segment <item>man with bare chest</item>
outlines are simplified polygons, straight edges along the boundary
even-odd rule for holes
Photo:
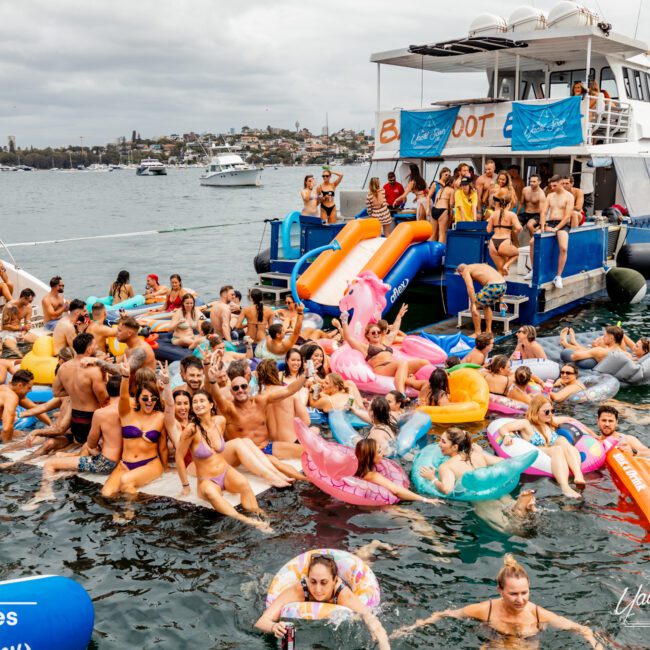
[[[574,196],[562,187],[560,176],[554,175],[549,181],[549,193],[544,202],[540,216],[540,228],[542,232],[551,232],[556,234],[559,250],[557,273],[553,281],[554,286],[559,289],[563,288],[562,275],[567,259],[568,253],[569,234],[574,207]],[[530,255],[531,263],[534,258],[534,238],[530,243]],[[525,276],[524,280],[532,280],[533,270]]]
[[[97,367],[93,365],[88,366],[84,364],[84,359],[93,357],[96,350],[96,344],[92,334],[83,333],[76,336],[73,341],[73,348],[76,354],[75,358],[62,364],[57,373],[52,388],[54,397],[69,396],[71,400],[72,416],[70,427],[71,434],[65,434],[70,442],[85,443],[91,428],[92,418],[95,411],[106,404],[108,397],[103,372]]]
[[[531,238],[534,236],[535,231],[539,228],[541,209],[546,197],[544,192],[541,187],[541,178],[537,173],[530,176],[530,185],[525,187],[522,192],[522,197],[524,206],[524,210],[521,221],[529,231]]]
[[[210,320],[216,334],[217,334],[227,341],[231,341],[231,328],[230,323],[232,314],[230,304],[234,298],[234,288],[230,285],[226,285],[220,288],[220,299],[211,306],[210,315]]]
[[[55,276],[50,279],[50,290],[43,298],[41,302],[45,330],[53,331],[58,321],[69,307],[64,297],[64,283],[61,276]]]
[[[478,207],[480,214],[483,214],[484,210],[488,207],[490,198],[491,190],[496,182],[496,178],[495,173],[496,165],[494,161],[490,159],[485,161],[484,172],[476,181],[476,189],[479,201]]]

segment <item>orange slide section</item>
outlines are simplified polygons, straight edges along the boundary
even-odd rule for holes
[[[611,470],[617,475],[647,519],[650,524],[650,459],[639,458],[615,448],[608,452],[607,457],[607,463]]]
[[[353,220],[345,226],[336,238],[341,246],[339,251],[324,251],[298,279],[296,285],[299,296],[303,299],[310,299],[344,258],[362,241],[380,237],[382,230],[380,222],[374,218]],[[426,221],[412,221],[399,224],[368,262],[362,270],[374,272],[382,280],[410,244],[428,240],[432,234],[432,225]]]

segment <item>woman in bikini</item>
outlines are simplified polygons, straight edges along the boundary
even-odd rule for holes
[[[526,403],[530,403],[530,399],[528,395],[520,389],[515,381],[513,372],[510,365],[510,358],[506,355],[496,355],[491,360],[487,367],[480,370],[486,380],[491,394],[493,395],[507,397],[511,399]]]
[[[187,293],[182,296],[181,306],[173,315],[170,324],[169,329],[172,334],[171,343],[175,345],[191,349],[192,350],[204,341],[204,337],[195,333],[199,331],[200,323],[200,312],[195,308],[196,300],[191,294]]]
[[[496,267],[497,271],[504,276],[508,276],[509,268],[518,260],[519,250],[513,243],[513,234],[515,239],[522,228],[516,214],[507,208],[508,199],[504,198],[494,197],[494,208],[489,217],[486,229],[488,233],[493,233],[489,246],[489,254]]]
[[[297,319],[299,315],[297,309],[297,305],[292,296],[287,295],[285,299],[285,309],[276,309],[274,313],[274,317],[282,321],[284,335],[291,335],[295,329]],[[303,326],[300,331],[300,338],[306,340],[318,340],[322,338],[333,338],[338,335],[337,331],[326,332],[322,330]]]
[[[394,358],[392,347],[381,344],[381,331],[376,323],[370,323],[366,326],[365,339],[362,341],[353,336],[349,328],[347,314],[343,313],[341,317],[342,327],[342,333],[345,341],[352,348],[362,353],[366,361],[377,375],[394,377],[395,389],[405,394],[406,386],[415,385],[410,375],[413,375],[428,363],[426,360],[420,359],[398,360]]]
[[[322,175],[323,182],[318,187],[316,191],[320,199],[320,214],[323,224],[328,224],[336,223],[337,217],[337,211],[335,201],[335,193],[336,189],[342,180],[343,174],[324,169]],[[333,173],[336,177],[332,182],[331,178]]]
[[[128,363],[122,363],[119,367],[121,376],[120,395],[118,407],[122,430],[123,446],[121,461],[110,475],[102,490],[102,495],[106,497],[116,496],[121,493],[131,497],[137,495],[138,489],[161,476],[167,464],[168,451],[164,425],[164,414],[158,385],[147,380],[138,385],[135,394],[134,404],[132,408],[129,390],[130,368]]]
[[[373,176],[370,180],[368,193],[366,197],[366,205],[369,218],[373,217],[379,220],[382,226],[382,230],[384,237],[388,237],[394,226],[394,222],[386,201],[385,193],[380,184],[379,178]]]
[[[496,182],[490,189],[489,206],[490,210],[495,209],[495,198],[507,199],[506,208],[510,209],[516,205],[516,194],[510,175],[505,171],[500,171],[497,175]],[[486,214],[485,217],[490,216]]]
[[[300,216],[319,217],[319,207],[320,197],[315,188],[315,180],[313,175],[308,175],[304,177],[303,189],[300,193],[303,201],[303,208]]]
[[[585,389],[585,385],[578,380],[579,372],[578,366],[572,362],[567,362],[562,365],[560,372],[560,377],[555,381],[552,392],[548,396],[553,402],[560,403],[566,400],[572,395]]]
[[[580,494],[571,488],[569,484],[569,474],[573,472],[575,488],[584,489],[585,483],[581,468],[580,452],[563,436],[557,433],[557,429],[570,419],[564,417],[554,418],[552,404],[548,396],[538,395],[532,399],[524,419],[513,420],[503,425],[500,432],[504,435],[503,445],[508,446],[513,442],[515,432],[551,458],[553,475],[560,486],[563,494],[571,498],[581,498]]]
[[[236,322],[235,329],[241,329],[245,319],[246,323],[246,334],[252,339],[254,344],[260,343],[265,340],[267,330],[273,322],[274,316],[273,310],[270,307],[263,305],[263,293],[258,289],[251,289],[249,296],[252,304],[242,310]]]
[[[393,203],[393,207],[402,204],[407,198],[409,193],[413,193],[415,197],[416,209],[416,216],[417,220],[425,220],[429,218],[430,214],[430,202],[428,196],[429,189],[425,179],[421,176],[419,168],[417,164],[409,164],[410,174],[410,180],[403,194],[396,198]]]
[[[370,404],[368,411],[353,406],[350,410],[361,419],[371,424],[371,428],[366,438],[375,440],[383,454],[387,456],[392,454],[396,448],[396,442],[399,431],[398,420],[394,417],[388,400],[383,396],[375,396]]]
[[[363,401],[356,387],[352,390],[338,373],[329,373],[323,380],[315,382],[310,379],[309,396],[309,406],[320,410],[327,413],[333,410],[344,410],[348,405],[350,399],[354,398],[354,404],[359,408],[363,408]],[[314,398],[314,387],[317,382],[319,386],[319,396]]]
[[[279,620],[284,606],[290,603],[302,602],[330,603],[345,607],[359,614],[363,620],[380,650],[389,650],[390,646],[386,632],[377,618],[359,599],[339,576],[336,562],[331,555],[314,553],[310,557],[306,577],[285,589],[265,611],[255,624],[258,629],[266,633],[273,633],[277,639],[282,639],[287,632],[285,623]]]
[[[483,622],[499,635],[499,647],[522,647],[522,640],[531,640],[547,627],[574,632],[582,636],[591,647],[597,650],[602,650],[602,646],[597,640],[591,629],[545,609],[529,601],[530,583],[527,572],[514,558],[511,554],[506,554],[496,579],[499,598],[474,604],[455,610],[448,609],[440,612],[436,612],[426,619],[417,620],[415,624],[403,628],[391,634],[391,638],[401,637],[421,627],[434,624],[444,618],[471,619]]]
[[[182,431],[175,456],[177,470],[182,486],[181,496],[188,496],[191,491],[185,463],[185,455],[189,450],[196,466],[197,476],[197,495],[208,501],[216,511],[268,533],[273,532],[268,523],[239,513],[223,496],[224,491],[240,495],[242,508],[258,515],[264,513],[259,507],[254,493],[247,479],[239,472],[227,463],[223,454],[225,447],[225,418],[216,414],[216,409],[211,396],[206,390],[200,389],[192,396],[192,406],[189,425]]]
[[[441,174],[440,181],[441,187],[435,194],[434,202],[431,208],[431,218],[433,229],[432,241],[438,241],[442,243],[446,243],[446,238],[454,195],[453,179],[449,170],[446,167]],[[445,176],[444,170],[448,170]],[[432,196],[431,190],[429,196]]]
[[[112,304],[116,305],[134,296],[134,291],[131,285],[129,284],[130,280],[130,275],[128,271],[122,269],[118,274],[116,281],[112,283],[109,289],[109,295],[113,300]]]
[[[420,404],[425,404],[431,406],[443,406],[450,403],[450,391],[447,372],[441,368],[436,368],[431,374],[427,381],[422,381],[419,387],[419,400]]]

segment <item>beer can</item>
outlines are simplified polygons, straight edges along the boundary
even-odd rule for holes
[[[295,650],[295,624],[291,622],[284,622],[286,630],[285,634],[282,640],[282,650]]]
[[[313,397],[316,401],[319,397],[320,391],[320,385],[316,382],[313,387],[313,392],[312,390]]]
[[[309,377],[313,377],[315,373],[315,371],[314,364],[312,359],[309,359],[306,363],[308,375]]]

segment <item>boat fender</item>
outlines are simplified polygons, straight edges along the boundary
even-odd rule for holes
[[[632,243],[622,246],[617,255],[617,267],[609,271],[606,277],[608,292],[609,294],[609,276],[612,270],[617,270],[613,277],[626,278],[631,277],[628,272],[633,270],[640,274],[646,279],[650,278],[650,243]]]
[[[282,222],[281,229],[281,238],[283,253],[285,259],[297,259],[301,256],[300,246],[296,247],[292,245],[291,238],[292,230],[297,227],[300,232],[300,213],[297,211],[293,211],[286,215]]]

